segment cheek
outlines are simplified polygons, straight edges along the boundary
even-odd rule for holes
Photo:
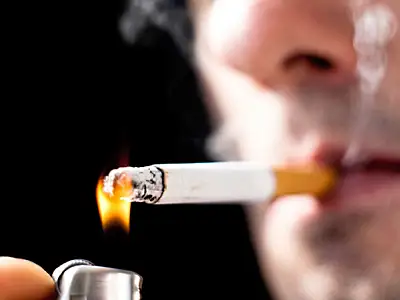
[[[400,112],[400,93],[399,84],[400,72],[400,1],[396,0],[388,0],[388,3],[395,17],[393,22],[394,34],[392,39],[387,50],[387,60],[385,77],[382,83],[381,88],[382,94],[385,96],[379,99],[381,105],[388,111],[395,113]],[[389,103],[384,102],[389,100]]]
[[[293,151],[293,140],[290,123],[293,118],[292,111],[288,109],[287,101],[282,100],[282,96],[255,83],[255,81],[241,73],[216,62],[214,57],[207,56],[207,51],[202,51],[200,47],[197,51],[198,66],[206,88],[208,106],[211,113],[216,116],[218,129],[222,129],[222,142],[227,136],[229,141],[233,140],[239,151],[240,159],[258,161],[263,163],[272,164],[285,163]]]
[[[276,161],[277,157],[269,157],[268,153],[276,155],[283,152],[275,149],[283,144],[281,140],[284,136],[285,112],[281,102],[266,90],[255,83],[253,74],[244,73],[242,69],[238,72],[237,67],[252,65],[249,60],[256,59],[255,53],[259,46],[257,37],[257,20],[254,16],[257,4],[261,0],[218,0],[213,3],[201,30],[201,36],[197,45],[197,60],[206,86],[206,90],[210,95],[211,103],[210,108],[216,110],[221,125],[238,143],[240,154],[245,160]]]
[[[243,37],[250,33],[252,26],[251,11],[248,6],[242,4],[242,1],[231,1],[222,0],[214,2],[209,11],[208,24],[206,30],[207,35],[209,39],[209,44],[212,48],[214,50],[219,53],[223,53],[227,47],[225,46],[221,49],[221,45],[238,45],[243,41]]]
[[[285,156],[286,138],[288,135],[287,123],[288,117],[287,112],[283,103],[277,95],[259,88],[250,81],[232,71],[228,75],[223,71],[209,71],[207,73],[208,82],[211,90],[213,91],[214,102],[220,112],[220,123],[228,136],[234,139],[242,159],[270,163],[282,161]]]
[[[234,136],[238,141],[239,148],[243,158],[247,160],[251,160],[268,163],[276,163],[283,160],[284,147],[285,127],[285,116],[278,105],[270,104],[274,100],[264,99],[260,99],[264,102],[251,101],[252,103],[247,103],[243,100],[236,107],[235,115],[231,116],[231,122]]]
[[[265,1],[255,0],[219,0],[211,7],[206,24],[204,34],[207,46],[212,55],[218,59],[223,63],[246,73],[252,73],[253,77],[258,70],[254,67],[259,65],[259,69],[264,71],[267,66],[260,64],[264,56],[268,55],[268,60],[273,61],[278,56],[281,49],[276,48],[272,49],[268,49],[268,54],[264,51],[269,40],[277,41],[278,37],[274,36],[276,32],[280,32],[275,27],[279,22],[274,22],[274,16],[279,15],[279,8],[265,7]]]

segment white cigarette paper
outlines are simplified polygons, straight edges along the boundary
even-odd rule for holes
[[[201,203],[238,203],[267,201],[282,195],[299,194],[310,194],[319,195],[330,189],[334,185],[335,174],[331,169],[317,166],[297,168],[270,168],[256,163],[236,162],[218,163],[170,164],[163,164],[137,168],[131,167],[125,167],[113,170],[104,180],[104,191],[112,195],[116,189],[124,190],[121,200],[133,202],[144,202],[150,204],[178,204]]]

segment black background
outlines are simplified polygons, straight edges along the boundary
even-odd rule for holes
[[[88,259],[99,265],[132,270],[144,277],[144,299],[267,299],[249,239],[243,212],[239,206],[175,206],[167,207],[133,205],[131,216],[131,232],[128,237],[117,230],[106,233],[102,232],[95,196],[95,187],[100,176],[111,169],[126,163],[136,166],[158,163],[208,161],[202,150],[204,138],[209,130],[192,73],[186,66],[168,35],[154,28],[145,33],[135,46],[128,46],[121,39],[116,25],[124,4],[120,1],[100,1],[90,5],[79,2],[58,3],[32,18],[35,22],[26,25],[14,37],[22,41],[8,61],[12,65],[7,74],[5,100],[2,111],[2,195],[0,211],[0,255],[19,257],[34,261],[50,272],[61,263],[74,258]]]

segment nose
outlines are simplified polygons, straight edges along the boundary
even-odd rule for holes
[[[348,1],[294,0],[287,1],[275,0],[255,0],[256,4],[248,14],[251,19],[245,42],[247,53],[246,57],[239,60],[242,67],[254,77],[270,85],[294,85],[315,83],[333,85],[346,83],[354,79],[357,61],[357,56],[353,45],[354,25],[349,5],[344,4]]]
[[[317,1],[325,3],[324,5],[303,5],[281,8],[281,18],[274,25],[270,23],[270,37],[266,52],[276,53],[276,57],[272,56],[266,77],[272,84],[289,85],[313,84],[336,85],[342,85],[352,81],[355,77],[357,58],[353,45],[354,27],[351,16],[350,11],[344,7],[340,7],[336,4],[331,4],[328,8],[326,3],[331,1]],[[317,2],[312,0],[307,2]]]

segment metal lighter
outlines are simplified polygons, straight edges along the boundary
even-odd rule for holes
[[[95,266],[89,261],[79,259],[67,262],[58,267],[54,272],[52,276],[55,282],[58,293],[58,300],[140,300],[141,296],[142,281],[142,277],[134,272],[118,269]]]

